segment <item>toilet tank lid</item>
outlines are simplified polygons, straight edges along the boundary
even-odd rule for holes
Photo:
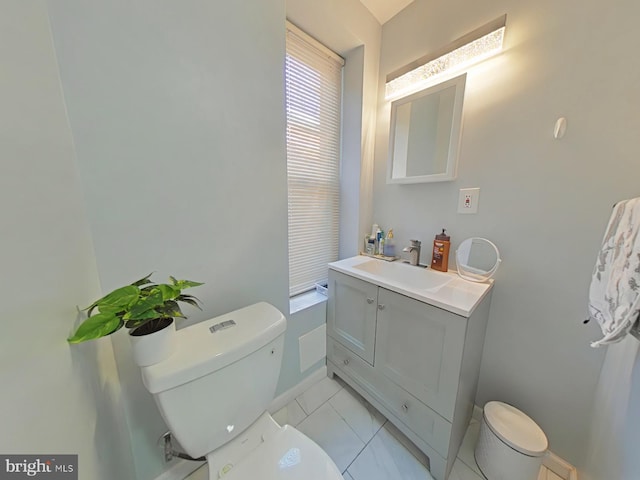
[[[492,432],[508,445],[514,449],[526,455],[537,457],[542,455],[548,449],[548,443],[546,435],[540,427],[529,417],[521,411],[514,407],[505,403],[494,401],[490,401],[485,405],[483,415],[486,422]]]
[[[275,307],[265,302],[261,302],[184,328],[177,332],[177,351],[169,358],[157,364],[141,368],[143,381],[148,391],[153,394],[173,388],[214,372],[256,351],[284,333],[286,329],[286,320],[283,314]]]

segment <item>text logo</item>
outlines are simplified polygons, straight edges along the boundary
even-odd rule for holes
[[[39,480],[78,480],[78,455],[72,455],[67,454],[63,455],[0,455],[0,480],[38,479]]]

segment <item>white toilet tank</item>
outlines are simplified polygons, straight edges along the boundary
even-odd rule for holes
[[[261,302],[178,331],[178,350],[169,359],[151,366],[141,368],[143,381],[148,391],[152,393],[163,417],[172,433],[187,453],[194,457],[204,456],[228,442],[250,425],[264,412],[273,399],[279,376],[282,358],[286,320],[282,313],[270,304]]]

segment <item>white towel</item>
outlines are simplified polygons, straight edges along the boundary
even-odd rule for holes
[[[596,342],[591,343],[592,348],[618,342],[627,335],[640,315],[640,198],[622,201],[615,205],[596,262],[589,293],[589,318],[597,321],[601,327],[604,337]]]

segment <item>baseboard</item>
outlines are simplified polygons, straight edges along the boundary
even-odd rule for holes
[[[476,421],[480,422],[482,421],[483,413],[483,409],[477,405],[474,405],[472,415],[472,419],[476,420]]]
[[[155,478],[155,480],[184,480],[186,477],[205,464],[207,462],[199,462],[179,459],[167,470]]]
[[[578,480],[577,469],[572,465],[549,450],[543,458],[543,465],[560,477],[566,480]]]
[[[272,401],[267,410],[272,414],[284,407],[312,386],[327,376],[327,369],[326,365],[323,365],[308,376],[292,388],[284,392]]]

